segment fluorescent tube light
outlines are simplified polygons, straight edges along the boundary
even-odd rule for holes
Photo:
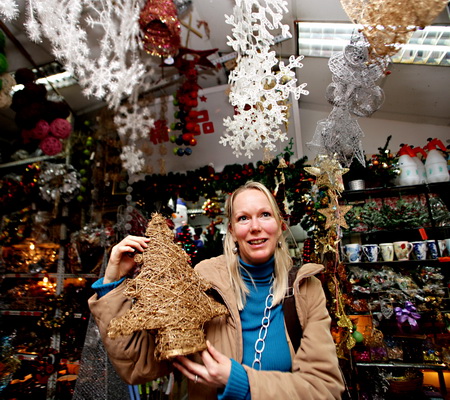
[[[329,58],[335,52],[343,51],[344,47],[350,43],[352,35],[362,28],[361,25],[346,23],[331,23],[307,22],[295,21],[298,44],[298,51],[299,55],[318,57],[325,57]],[[433,25],[414,31],[408,43],[402,46],[398,52],[392,58],[392,62],[397,63],[422,64],[431,65],[450,66],[450,26]]]
[[[58,89],[76,84],[77,81],[69,72],[65,71],[43,78],[40,78],[35,81],[37,84],[41,84],[45,85],[46,89],[49,91],[53,90],[52,86]],[[23,89],[24,86],[21,84],[12,87],[11,92],[12,94],[19,90]]]

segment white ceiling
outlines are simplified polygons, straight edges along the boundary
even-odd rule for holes
[[[393,72],[380,83],[385,92],[386,99],[382,109],[375,113],[372,118],[394,119],[427,124],[450,126],[450,67],[402,65],[395,64],[389,69]],[[226,37],[231,34],[231,26],[225,23],[225,14],[233,14],[234,0],[193,0],[191,25],[203,34],[201,39],[191,32],[187,43],[188,30],[182,26],[183,45],[195,50],[218,48],[218,54],[223,55],[231,53],[232,49],[228,46]],[[325,88],[331,81],[331,74],[328,68],[327,59],[319,58],[305,58],[303,62],[304,66],[298,74],[299,81],[307,83],[310,94],[301,98],[301,108],[330,110],[330,106],[325,99]],[[293,24],[294,20],[315,21],[349,21],[338,0],[300,0],[287,0],[289,14],[285,15],[284,22],[290,26],[292,34],[295,34]],[[47,41],[37,44],[30,41],[23,30],[24,11],[18,20],[6,22],[7,27],[29,54],[36,65],[45,64],[55,60]],[[59,90],[77,116],[102,106],[103,102],[93,98],[89,99],[82,95],[79,85]],[[6,53],[9,63],[9,70],[14,71],[19,68],[32,67],[31,63],[19,50],[14,43],[7,39]],[[14,113],[8,109],[1,109],[0,114],[0,136],[4,139],[18,135],[14,122]],[[223,71],[210,72],[200,78],[199,83],[204,88],[226,83],[227,79]],[[289,39],[273,47],[279,55],[288,57],[296,52],[295,39]],[[198,20],[207,21],[211,37],[207,39],[204,27],[197,28]],[[449,24],[448,13],[446,9],[434,22]],[[164,93],[173,94],[174,87],[164,87]],[[171,68],[164,68],[165,78],[170,75]],[[189,16],[185,15],[182,20],[189,24]],[[155,97],[163,93],[158,89]]]

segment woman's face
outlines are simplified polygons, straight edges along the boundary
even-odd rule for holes
[[[273,255],[282,231],[280,225],[277,221],[269,201],[264,193],[256,189],[248,189],[241,192],[235,197],[233,205],[233,212],[231,219],[230,230],[234,240],[237,244],[239,249],[239,255],[244,262],[253,265],[257,265],[268,261]]]

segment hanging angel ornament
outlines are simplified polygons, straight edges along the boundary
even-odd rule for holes
[[[206,346],[205,336],[202,328],[205,323],[215,317],[224,315],[228,312],[225,306],[219,303],[206,293],[212,286],[200,277],[191,266],[189,257],[178,244],[174,243],[173,233],[169,228],[164,217],[160,214],[155,213],[149,222],[145,233],[151,240],[143,253],[135,255],[135,261],[141,269],[136,277],[127,281],[124,295],[134,300],[130,310],[123,315],[112,320],[108,329],[108,336],[113,339],[125,335],[129,335],[137,331],[148,330],[155,335],[155,356],[159,361],[204,350]]]
[[[330,58],[328,63],[332,76],[332,81],[328,86],[326,92],[326,98],[333,107],[332,111],[326,119],[318,121],[315,133],[311,141],[307,143],[308,148],[320,155],[326,155],[337,158],[342,165],[349,166],[355,157],[364,167],[365,163],[361,140],[364,134],[360,127],[356,117],[369,117],[382,106],[384,99],[384,92],[376,83],[384,74],[388,65],[387,58],[379,58],[376,63],[369,63],[368,43],[361,34],[355,34],[343,52],[336,53]]]

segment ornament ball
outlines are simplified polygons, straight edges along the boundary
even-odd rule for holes
[[[363,342],[364,338],[364,337],[360,332],[356,331],[355,330],[352,334],[352,336],[355,340],[358,344],[359,343]]]
[[[182,135],[181,135],[177,137],[175,141],[175,143],[179,146],[181,146],[182,145],[184,141],[183,140]]]

